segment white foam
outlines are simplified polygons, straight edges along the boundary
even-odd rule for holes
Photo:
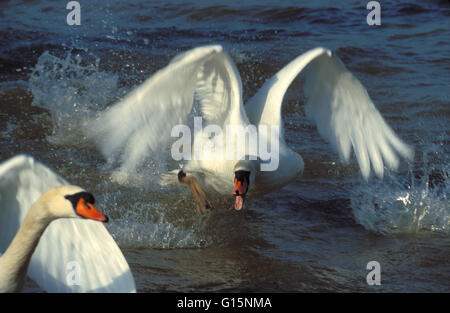
[[[118,87],[118,76],[114,74],[100,71],[99,67],[100,59],[90,54],[83,57],[79,54],[68,52],[64,59],[52,55],[46,51],[39,58],[32,71],[29,81],[29,88],[33,96],[33,105],[46,109],[51,113],[53,126],[53,134],[46,139],[55,144],[78,143],[82,140],[76,140],[84,137],[82,130],[87,124],[87,120],[106,107],[108,103],[116,100],[121,91]]]
[[[352,190],[351,197],[351,205],[356,221],[367,229],[374,232],[384,234],[416,233],[424,231],[429,231],[450,234],[450,206],[448,196],[450,192],[450,168],[448,162],[433,164],[427,161],[427,153],[424,153],[424,161],[419,172],[423,173],[420,178],[416,178],[410,169],[408,182],[402,182],[399,176],[389,175],[383,180],[373,180],[366,184],[359,185]],[[430,177],[437,174],[441,177],[434,178],[434,182],[430,182]],[[443,150],[441,155],[446,156]],[[436,151],[428,153],[436,154]]]
[[[198,248],[207,246],[209,241],[198,233],[202,223],[200,220],[194,222],[193,226],[186,229],[179,225],[169,222],[166,216],[168,208],[166,208],[157,203],[147,203],[144,205],[141,203],[133,206],[122,213],[122,216],[113,220],[107,227],[119,245],[134,248],[178,249],[181,248]]]

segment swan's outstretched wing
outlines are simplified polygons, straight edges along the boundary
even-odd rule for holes
[[[30,262],[28,274],[41,288],[48,292],[136,292],[134,280],[128,265],[119,248],[102,223],[89,220],[69,219],[59,219],[54,221],[48,226],[40,240]],[[68,183],[45,166],[28,156],[20,155],[0,164],[0,252],[4,252],[7,248],[15,235],[32,204],[46,191],[54,187]]]
[[[363,177],[368,179],[372,167],[377,176],[382,177],[385,163],[389,168],[395,169],[399,166],[398,154],[410,160],[413,156],[413,150],[402,142],[387,124],[372,102],[364,86],[346,68],[339,58],[329,50],[322,48],[315,48],[298,57],[280,71],[266,83],[250,102],[250,109],[247,113],[251,122],[255,121],[265,124],[281,124],[281,103],[284,95],[290,84],[301,71],[306,67],[305,73],[306,79],[304,90],[307,97],[306,110],[308,116],[315,122],[322,137],[331,143],[338,152],[342,160],[349,161],[351,154],[352,147],[355,152]]]
[[[307,78],[305,86],[305,93],[308,99],[306,110],[308,116],[314,120],[322,137],[330,142],[343,160],[348,161],[350,157],[352,147],[355,152],[363,177],[367,179],[370,174],[371,165],[377,176],[383,177],[384,163],[390,168],[394,169],[398,168],[399,162],[397,154],[409,159],[413,157],[413,150],[401,141],[385,121],[371,100],[366,90],[359,80],[350,73],[337,56],[325,54],[314,60],[307,70]]]
[[[205,62],[197,73],[196,96],[200,103],[202,116],[206,121],[207,124],[213,124],[222,126],[226,123],[249,123],[242,103],[242,82],[238,71],[234,63],[228,54],[224,50],[220,53],[216,54]]]
[[[196,48],[183,53],[177,56],[164,68],[157,72],[118,103],[105,111],[90,125],[88,135],[95,141],[106,158],[110,161],[119,161],[123,170],[130,172],[134,170],[152,153],[164,148],[170,137],[173,127],[180,124],[186,125],[188,116],[192,110],[195,94],[200,102],[203,116],[208,123],[222,121],[236,109],[241,114],[246,115],[241,106],[241,81],[236,69],[229,56],[223,51],[221,46],[216,45]]]

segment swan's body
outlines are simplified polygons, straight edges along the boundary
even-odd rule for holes
[[[242,83],[234,63],[221,46],[206,46],[190,50],[178,56],[167,66],[155,74],[121,101],[108,110],[95,121],[90,134],[96,141],[108,160],[120,160],[121,172],[132,173],[151,155],[166,145],[175,125],[185,124],[192,110],[195,97],[199,100],[204,129],[206,125],[218,125],[224,134],[207,139],[200,133],[195,134],[192,149],[192,158],[183,167],[183,173],[196,178],[203,187],[211,187],[221,194],[229,194],[234,187],[234,195],[245,194],[247,189],[253,193],[266,193],[282,187],[290,182],[303,172],[304,164],[302,157],[288,147],[285,141],[281,108],[283,97],[291,82],[307,67],[305,90],[308,101],[306,108],[308,116],[314,120],[322,137],[331,143],[343,161],[349,161],[353,146],[363,177],[368,179],[372,168],[378,177],[383,177],[384,164],[393,169],[397,168],[399,163],[397,154],[411,159],[413,151],[399,139],[385,122],[373,104],[363,86],[331,51],[323,48],[315,48],[299,56],[272,77],[244,107],[242,97]],[[259,154],[255,154],[248,145],[231,159],[224,157],[226,148],[240,146],[236,141],[226,141],[226,129],[228,125],[255,126],[258,138],[263,138],[270,148],[279,146],[278,167],[269,171],[260,170],[262,164],[271,161]],[[195,145],[200,142],[212,144],[218,152],[213,159],[210,151],[195,153]],[[238,171],[246,173],[244,187],[237,187],[238,180],[234,180]],[[176,169],[163,177],[163,183],[176,182]],[[271,137],[270,128],[279,129],[277,136]]]
[[[48,292],[87,292],[91,291],[108,292],[135,292],[135,285],[130,269],[122,254],[102,223],[80,219],[81,217],[104,221],[108,219],[93,206],[93,197],[79,187],[70,185],[46,167],[27,156],[17,156],[0,165],[0,292],[17,292],[21,290],[28,274],[41,288]]]

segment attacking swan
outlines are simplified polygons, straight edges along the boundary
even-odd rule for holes
[[[120,250],[102,223],[93,221],[107,222],[108,218],[94,207],[94,199],[92,195],[79,187],[70,185],[46,167],[30,157],[19,155],[0,165],[0,292],[21,292],[27,274],[43,289],[48,292],[135,292],[135,283],[127,263]]]
[[[307,97],[306,110],[308,116],[315,122],[321,136],[330,143],[343,161],[349,161],[353,147],[363,178],[368,179],[372,168],[377,176],[383,177],[384,165],[397,170],[399,163],[398,155],[409,159],[413,158],[413,151],[401,141],[386,123],[370,99],[364,87],[346,68],[339,58],[328,49],[315,48],[297,57],[265,83],[244,108],[242,96],[242,83],[235,65],[229,55],[218,45],[195,48],[176,56],[167,66],[156,73],[122,100],[101,114],[88,129],[90,137],[96,142],[107,159],[121,163],[120,173],[132,173],[142,165],[148,157],[166,147],[175,126],[187,123],[195,102],[199,102],[203,126],[218,126],[221,132],[195,133],[190,157],[181,170],[174,170],[162,176],[163,184],[180,182],[188,185],[194,194],[199,213],[211,206],[202,188],[213,189],[222,194],[232,194],[236,196],[235,209],[242,209],[247,192],[253,194],[263,194],[283,187],[303,172],[304,163],[300,155],[289,148],[285,141],[281,108],[284,95],[290,84],[301,72],[305,72],[306,81],[304,90]],[[247,140],[244,145],[229,134],[228,126],[239,126],[244,130],[255,129],[258,145],[262,143],[277,153],[269,158],[260,153],[261,149],[252,149]],[[267,163],[273,163],[277,166],[269,170],[261,170]],[[230,147],[240,153],[226,154]],[[211,145],[216,153],[211,157]],[[209,149],[196,149],[207,145]]]

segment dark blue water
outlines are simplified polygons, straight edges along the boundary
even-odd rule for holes
[[[449,204],[450,80],[450,8],[447,1],[381,1],[381,26],[369,26],[366,22],[367,10],[365,1],[202,1],[81,1],[81,26],[68,26],[66,1],[3,1],[0,5],[0,159],[4,160],[18,153],[28,153],[47,164],[70,181],[92,191],[111,218],[108,228],[121,247],[133,271],[139,292],[181,291],[248,291],[273,292],[300,291],[425,292],[450,291],[450,208]],[[204,216],[197,215],[192,195],[184,188],[165,189],[152,185],[122,186],[112,182],[103,157],[82,134],[83,122],[116,101],[179,53],[193,47],[213,43],[222,44],[231,54],[241,74],[245,100],[252,96],[265,81],[296,56],[316,46],[331,48],[361,81],[386,120],[417,153],[412,164],[402,161],[400,169],[381,180],[373,178],[367,183],[362,180],[355,161],[349,165],[340,164],[338,157],[320,137],[312,122],[304,116],[301,76],[289,89],[283,107],[288,144],[305,159],[305,174],[280,191],[258,199],[250,199],[242,213],[231,210],[234,198],[211,196],[215,210]],[[373,259],[381,264],[381,286],[368,286],[366,264]],[[28,291],[39,290],[31,284]]]

